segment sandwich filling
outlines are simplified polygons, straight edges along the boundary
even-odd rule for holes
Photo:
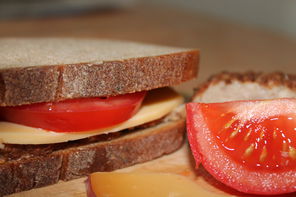
[[[6,121],[28,126],[58,132],[79,132],[105,128],[118,124],[130,118],[138,111],[147,92],[143,92],[139,92],[103,98],[101,97],[73,99],[57,102],[32,104],[13,107],[2,107],[0,111],[2,118]]]
[[[147,92],[145,99],[143,100],[145,93],[138,93],[136,100],[133,105],[135,105],[129,111],[131,115],[125,120],[121,122],[109,125],[106,127],[100,127],[95,129],[72,132],[57,132],[46,129],[27,126],[21,124],[4,121],[0,121],[0,139],[2,143],[11,144],[48,144],[64,142],[86,138],[93,136],[115,132],[134,127],[159,119],[165,116],[175,109],[178,106],[183,103],[183,97],[171,89],[169,88],[160,88],[162,89],[157,89]],[[107,114],[105,111],[97,120],[97,122],[104,122],[104,114],[107,118]],[[121,114],[117,114],[115,109],[115,113],[111,116],[121,116]],[[79,115],[77,115],[76,121],[79,121]],[[81,119],[85,118],[83,114],[81,114]],[[123,113],[124,117],[127,114]]]

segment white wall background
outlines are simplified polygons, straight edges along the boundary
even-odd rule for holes
[[[262,28],[266,28],[273,31],[283,33],[289,36],[296,38],[296,0],[152,0],[148,2],[152,2],[158,4],[168,4],[171,6],[187,9],[188,11],[197,12],[218,17],[235,22],[258,26]]]

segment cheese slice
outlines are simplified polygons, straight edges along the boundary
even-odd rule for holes
[[[72,132],[64,133],[49,131],[45,130],[21,125],[7,122],[0,122],[0,142],[8,144],[47,144],[64,142],[81,139],[101,134],[105,134],[115,132],[140,125],[161,118],[169,113],[183,102],[183,97],[171,89],[167,88],[162,88],[149,91],[141,107],[137,113],[133,117],[126,121],[115,126],[107,128],[102,129],[83,132]]]
[[[98,172],[90,175],[87,184],[87,190],[88,196],[107,197],[164,197],[191,197],[206,196],[217,197],[221,195],[205,190],[200,186],[196,183],[188,178],[180,175],[167,173],[159,173],[137,172],[129,173],[107,172]]]

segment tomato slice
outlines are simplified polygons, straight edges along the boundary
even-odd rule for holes
[[[296,191],[296,99],[275,99],[273,100],[249,101],[240,101],[221,103],[193,103],[187,104],[187,121],[188,137],[192,151],[198,165],[201,162],[204,166],[215,178],[228,185],[240,191],[257,194],[281,194]]]
[[[3,119],[7,121],[33,127],[59,132],[70,132],[87,131],[95,129],[99,129],[109,127],[120,123],[128,119],[137,112],[145,96],[146,92],[138,92],[129,94],[121,95],[105,98],[87,98],[67,100],[59,102],[34,104],[14,107],[4,107],[0,108],[0,113]]]

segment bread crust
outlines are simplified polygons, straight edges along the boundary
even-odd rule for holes
[[[84,140],[52,145],[46,145],[42,147],[41,154],[38,155],[38,150],[32,146],[21,145],[16,149],[22,149],[24,153],[20,156],[13,158],[0,164],[0,196],[31,189],[56,183],[60,180],[66,181],[84,176],[96,171],[111,171],[154,159],[161,156],[172,152],[180,147],[184,139],[185,120],[182,118],[178,120],[162,121],[161,123],[148,128],[132,131],[124,131],[120,134],[114,133],[112,137],[102,136],[98,136],[93,139]],[[24,154],[30,151],[31,147],[35,155],[32,156]]]
[[[60,101],[67,99],[87,97],[93,97],[110,96],[129,93],[146,90],[150,90],[156,88],[176,85],[196,77],[198,69],[199,57],[199,51],[195,50],[157,56],[134,58],[118,61],[108,61],[100,64],[90,63],[84,63],[76,64],[39,66],[20,68],[12,68],[0,70],[0,106],[14,106],[34,103]]]
[[[286,74],[282,72],[275,72],[269,73],[257,72],[249,71],[241,73],[233,72],[227,72],[225,71],[211,76],[207,81],[195,89],[195,93],[192,98],[191,100],[201,95],[211,86],[216,84],[220,82],[224,82],[226,84],[230,84],[234,82],[234,81],[238,81],[242,83],[256,83],[264,87],[268,88],[272,88],[275,86],[284,86],[292,90],[292,91],[296,91],[296,75],[290,74]]]

